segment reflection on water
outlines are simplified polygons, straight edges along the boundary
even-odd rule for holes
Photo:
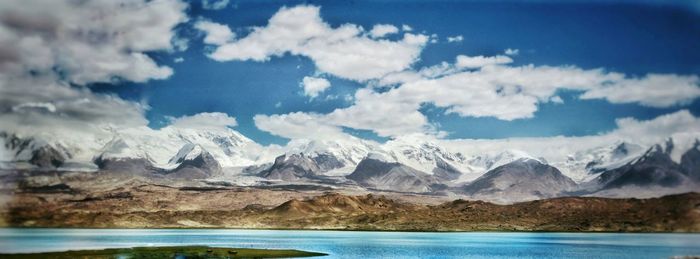
[[[700,255],[700,234],[628,234],[606,233],[595,234],[585,233],[491,233],[480,232],[472,233],[376,232],[248,230],[195,230],[131,229],[127,230],[105,229],[0,229],[0,252],[7,253],[72,250],[143,246],[206,245],[210,246],[256,248],[285,248],[328,253],[328,258],[485,258],[540,258],[544,257],[565,258],[611,258],[666,258],[676,255]]]

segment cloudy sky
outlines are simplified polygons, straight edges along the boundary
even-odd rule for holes
[[[534,137],[546,139],[620,134],[634,138],[699,130],[700,102],[700,5],[693,1],[633,1],[580,3],[576,1],[489,2],[421,1],[400,2],[388,1],[220,1],[184,2],[176,0],[65,1],[13,0],[0,2],[0,130],[29,134],[64,131],[77,135],[110,128],[148,126],[154,129],[170,125],[231,127],[261,144],[285,144],[290,138],[330,139],[352,135],[379,141],[398,136],[419,134],[442,139],[497,139]]]

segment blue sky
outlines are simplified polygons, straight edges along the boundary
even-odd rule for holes
[[[509,66],[533,65],[558,67],[571,65],[584,70],[602,68],[606,71],[622,73],[629,77],[640,77],[652,73],[686,76],[700,75],[700,13],[684,5],[662,5],[619,3],[528,2],[418,1],[375,1],[371,2],[329,1],[280,2],[274,1],[231,1],[223,10],[205,10],[197,3],[192,3],[187,11],[190,21],[178,26],[178,34],[190,42],[185,52],[153,52],[148,54],[158,63],[172,67],[174,74],[166,79],[135,83],[101,84],[92,86],[92,90],[104,93],[115,93],[124,99],[148,103],[150,109],[145,113],[151,127],[158,128],[168,124],[168,118],[207,112],[223,112],[236,118],[238,124],[235,129],[262,144],[284,144],[287,139],[259,129],[252,118],[256,115],[286,114],[296,112],[327,114],[338,108],[350,107],[354,101],[342,98],[368,86],[366,82],[341,78],[331,73],[320,73],[313,60],[305,56],[286,54],[280,57],[272,56],[266,61],[237,60],[222,62],[206,56],[217,47],[202,43],[204,34],[191,26],[202,19],[228,26],[240,39],[246,37],[251,26],[265,27],[272,16],[283,6],[292,7],[302,4],[319,5],[321,18],[334,28],[347,23],[359,25],[369,31],[375,24],[410,25],[413,33],[437,36],[437,42],[427,44],[422,49],[418,60],[409,66],[414,70],[446,62],[453,62],[456,56],[490,56],[503,55],[505,49],[518,49]],[[594,135],[616,128],[615,119],[629,117],[645,120],[684,109],[696,116],[700,115],[700,101],[696,100],[660,107],[653,107],[635,102],[612,103],[604,99],[580,100],[581,91],[561,89],[558,93],[564,103],[540,102],[532,117],[506,120],[488,116],[476,117],[444,112],[449,108],[426,103],[419,109],[436,128],[447,133],[446,138],[499,138],[533,136],[573,136]],[[299,83],[307,76],[319,76],[328,80],[332,85],[318,97],[311,99],[305,95]],[[382,139],[371,130],[343,126],[346,132],[373,139]],[[462,42],[448,42],[446,37],[463,36]],[[400,40],[399,34],[387,36],[389,40]],[[185,62],[175,63],[177,57],[182,57]]]

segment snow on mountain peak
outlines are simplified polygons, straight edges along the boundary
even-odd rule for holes
[[[355,166],[370,152],[376,149],[376,143],[355,138],[346,138],[348,139],[325,140],[316,140],[300,139],[292,140],[287,144],[285,154],[298,154],[302,153],[310,157],[315,157],[322,154],[331,155],[335,157],[348,166]]]
[[[396,162],[395,159],[389,157],[385,154],[378,152],[370,152],[366,157],[366,159],[370,159],[379,161],[391,163]]]
[[[519,159],[524,158],[538,161],[546,165],[546,161],[544,159],[536,158],[524,151],[513,149],[508,149],[498,153],[488,154],[479,155],[474,157],[469,160],[469,164],[473,166],[481,168],[485,172],[500,166],[506,164],[513,162]]]
[[[431,174],[444,163],[458,170],[462,173],[470,173],[475,170],[467,163],[467,159],[460,153],[454,153],[449,151],[429,139],[431,138],[422,139],[414,135],[410,135],[388,141],[381,147],[386,156],[392,158],[398,162],[418,170]]]
[[[640,156],[645,151],[643,147],[637,144],[624,141],[616,141],[611,144],[578,151],[567,156],[565,160],[553,163],[554,166],[561,170],[561,172],[577,182],[584,182],[594,178],[600,173],[606,170],[616,168],[622,166]]]
[[[186,144],[180,149],[176,155],[172,157],[168,163],[171,164],[178,164],[188,160],[193,160],[202,154],[203,151],[201,146],[196,144],[195,144],[190,143]]]

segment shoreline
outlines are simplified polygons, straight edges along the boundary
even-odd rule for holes
[[[439,234],[443,233],[447,234],[456,233],[539,233],[549,233],[554,234],[558,233],[567,234],[682,234],[695,235],[700,234],[700,231],[692,232],[666,232],[644,231],[635,232],[633,231],[624,232],[614,231],[557,231],[535,230],[530,231],[522,230],[476,230],[472,231],[454,230],[435,231],[435,230],[424,231],[418,230],[376,230],[354,229],[335,229],[329,228],[325,229],[291,228],[196,228],[188,227],[178,228],[174,227],[134,228],[121,228],[107,227],[103,228],[87,227],[33,227],[11,226],[0,226],[0,230],[6,229],[27,230],[37,229],[76,230],[218,230],[241,231],[318,231],[331,232],[335,231],[342,232],[386,232],[409,233],[430,233]]]
[[[0,257],[5,258],[73,258],[78,257],[101,258],[120,258],[124,257],[129,258],[144,258],[173,257],[178,258],[182,257],[187,258],[191,257],[196,258],[269,258],[290,258],[311,257],[326,256],[330,255],[326,253],[305,251],[293,249],[267,249],[228,247],[205,246],[157,246],[150,247],[137,246],[133,247],[94,249],[71,250],[42,252],[16,253],[0,253]]]

